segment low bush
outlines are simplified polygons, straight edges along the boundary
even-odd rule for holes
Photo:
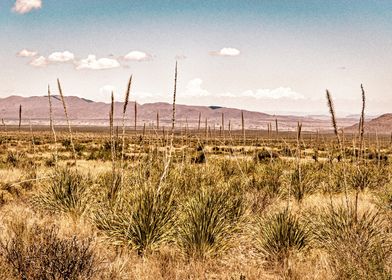
[[[10,237],[0,243],[0,256],[2,260],[9,268],[8,272],[10,277],[14,277],[24,280],[33,280],[38,279],[45,280],[54,279],[65,280],[92,279],[98,270],[98,266],[97,259],[94,253],[91,240],[81,240],[76,237],[65,238],[61,238],[56,227],[45,228],[35,225],[29,228],[24,225],[19,227],[20,231],[11,233]]]

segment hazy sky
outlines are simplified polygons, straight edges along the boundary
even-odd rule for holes
[[[0,98],[12,95],[45,95],[48,83],[54,88],[57,76],[61,79],[66,95],[75,95],[99,101],[110,101],[110,91],[114,89],[117,99],[121,101],[129,75],[134,74],[132,98],[142,103],[171,100],[175,59],[179,64],[178,102],[187,104],[220,105],[273,113],[294,112],[298,114],[317,113],[326,114],[325,89],[329,88],[335,100],[337,112],[358,113],[360,109],[360,83],[364,84],[368,98],[368,113],[373,114],[392,111],[392,81],[391,76],[392,54],[392,1],[296,0],[279,1],[221,0],[114,0],[0,0]]]

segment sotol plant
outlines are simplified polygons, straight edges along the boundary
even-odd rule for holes
[[[48,185],[39,193],[33,197],[33,205],[41,209],[52,212],[63,213],[79,216],[85,212],[88,202],[87,188],[91,184],[91,180],[88,176],[84,175],[77,171],[69,168],[58,168],[55,172]]]
[[[291,253],[296,251],[300,251],[306,248],[309,244],[311,237],[307,225],[300,222],[299,217],[291,213],[287,208],[277,213],[271,215],[260,221],[260,229],[259,236],[257,239],[257,247],[265,258],[270,261],[281,263],[285,263],[288,259]]]
[[[175,223],[175,216],[176,204],[173,195],[173,191],[163,186],[158,194],[155,188],[150,185],[144,185],[139,192],[129,201],[119,201],[120,205],[105,209],[98,210],[93,216],[93,221],[99,230],[103,231],[106,235],[111,243],[115,245],[125,245],[137,251],[139,255],[143,256],[159,247],[161,244],[171,240]]]
[[[322,209],[314,228],[317,244],[328,253],[330,267],[338,279],[391,279],[392,275],[388,268],[388,264],[391,257],[392,248],[390,238],[385,228],[385,223],[381,214],[371,210],[366,210],[360,213],[355,204],[349,204],[348,206],[344,205]]]
[[[244,214],[244,202],[242,198],[234,195],[224,190],[210,189],[207,190],[203,189],[191,197],[185,204],[183,208],[184,215],[179,227],[179,232],[178,243],[184,254],[189,258],[206,259],[204,258],[212,257],[224,252],[233,245],[234,237],[241,231],[240,227]]]

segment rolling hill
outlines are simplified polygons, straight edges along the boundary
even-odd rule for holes
[[[294,130],[297,126],[297,122],[302,122],[303,128],[307,130],[330,129],[330,121],[324,116],[303,117],[282,115],[276,116],[264,113],[217,106],[197,106],[183,105],[180,104],[176,106],[177,126],[184,126],[187,121],[189,126],[194,128],[198,126],[199,118],[199,113],[201,116],[201,126],[204,127],[206,118],[210,127],[216,126],[218,130],[221,124],[222,114],[224,114],[226,130],[230,121],[232,129],[240,129],[241,125],[241,111],[244,113],[245,125],[247,129],[266,129],[268,124],[271,123],[275,126],[275,118],[278,119],[280,131],[285,130]],[[29,119],[34,124],[45,125],[49,123],[49,108],[47,96],[35,96],[29,97],[12,96],[4,98],[0,98],[0,116],[6,124],[15,125],[18,121],[18,116],[19,106],[22,105],[22,115],[23,123],[26,125]],[[74,96],[67,96],[65,99],[67,105],[68,113],[73,125],[90,126],[106,126],[108,123],[108,117],[110,109],[110,104],[102,102],[98,102]],[[138,126],[154,124],[156,122],[157,112],[159,112],[161,125],[170,125],[172,116],[172,105],[168,103],[159,102],[155,103],[137,104],[138,120]],[[54,120],[56,124],[65,124],[65,117],[62,104],[59,96],[53,96],[52,101]],[[134,126],[134,114],[135,102],[130,102],[128,106],[127,115],[127,126]],[[115,120],[119,125],[121,120],[123,103],[119,102],[115,102]],[[349,126],[354,125],[358,120],[354,118],[343,118],[338,119],[340,126]]]
[[[376,132],[380,134],[390,134],[392,131],[392,113],[387,113],[375,118],[368,121],[365,121],[365,132],[372,132],[372,133]],[[358,131],[358,123],[356,123],[356,124],[349,127],[348,127],[347,131],[354,132]]]

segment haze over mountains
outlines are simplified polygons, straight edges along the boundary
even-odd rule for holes
[[[205,126],[206,118],[208,125],[212,128],[215,126],[218,130],[222,121],[222,114],[224,114],[224,121],[225,129],[228,129],[229,121],[233,130],[241,128],[241,110],[244,114],[245,124],[246,129],[267,129],[268,123],[272,123],[275,128],[275,119],[278,119],[279,127],[279,131],[290,130],[295,130],[297,126],[297,122],[302,122],[304,130],[314,131],[319,129],[324,130],[330,129],[330,121],[328,116],[300,116],[274,115],[251,111],[215,106],[191,106],[178,104],[176,108],[177,127],[184,127],[187,122],[189,127],[194,128],[198,126],[200,113],[201,117],[201,127]],[[34,124],[38,124],[45,125],[49,123],[49,105],[47,96],[35,96],[29,97],[11,96],[4,98],[0,98],[0,118],[4,119],[5,123],[10,125],[17,124],[18,118],[19,106],[22,105],[22,119],[26,125],[29,119]],[[102,102],[98,102],[74,96],[66,96],[65,99],[67,105],[68,113],[73,125],[92,126],[107,126],[109,117],[110,104]],[[158,111],[161,126],[168,126],[171,124],[172,112],[172,104],[160,102],[156,103],[137,104],[137,118],[138,126],[149,125],[155,125]],[[65,124],[65,117],[62,104],[59,96],[53,96],[52,101],[54,120],[56,124]],[[359,119],[354,117],[338,118],[339,127],[355,126]],[[134,126],[134,121],[135,103],[130,101],[127,111],[127,126]],[[119,125],[122,116],[123,102],[115,102],[115,119]],[[392,127],[392,114],[390,114],[388,119],[382,125]]]

